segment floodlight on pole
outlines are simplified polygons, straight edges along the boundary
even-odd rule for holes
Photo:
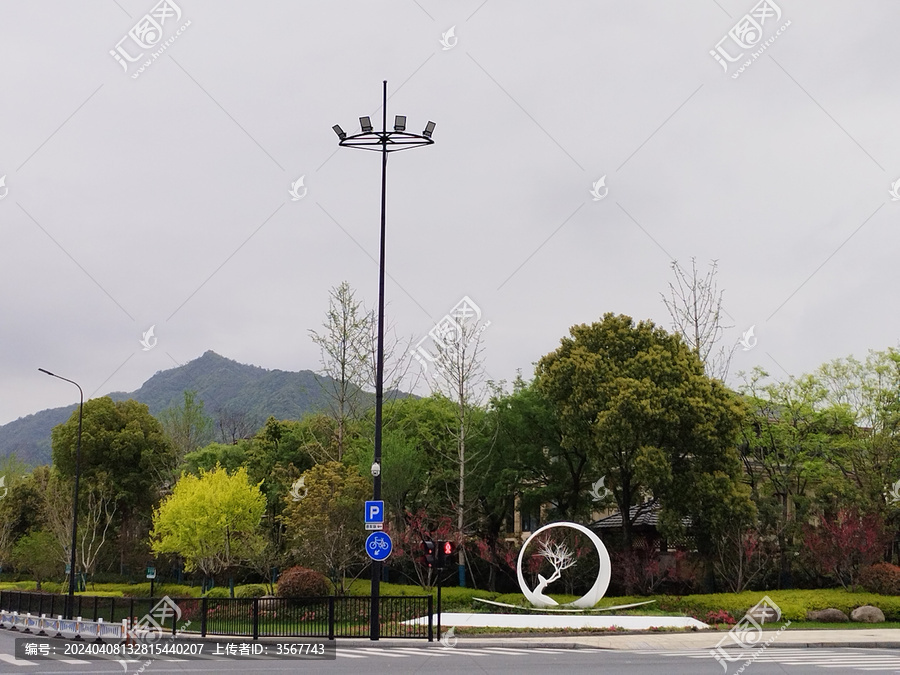
[[[374,131],[369,117],[360,117],[361,133],[347,136],[337,124],[333,127],[340,140],[338,145],[380,152],[382,156],[381,218],[377,334],[375,424],[373,475],[374,500],[381,500],[382,476],[382,437],[384,358],[384,309],[386,214],[386,192],[387,158],[389,153],[411,148],[434,144],[431,137],[435,124],[429,121],[426,127],[427,133],[415,134],[406,131],[406,116],[395,116],[394,131],[387,131],[387,80],[383,84],[382,131]],[[380,634],[380,581],[382,566],[381,561],[373,561],[371,580],[371,605],[370,638],[378,641]],[[379,472],[374,471],[375,466],[379,466]]]

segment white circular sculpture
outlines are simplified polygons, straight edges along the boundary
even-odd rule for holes
[[[548,579],[538,574],[539,584],[534,590],[530,589],[525,581],[522,570],[524,554],[532,539],[549,529],[556,528],[567,528],[574,529],[587,536],[597,549],[600,563],[597,578],[588,593],[567,605],[582,608],[590,608],[596,605],[606,592],[611,578],[611,565],[608,551],[598,536],[588,528],[580,524],[569,522],[556,522],[541,527],[528,538],[520,551],[517,564],[517,577],[520,588],[528,601],[537,608],[545,608],[560,604],[542,592],[551,583],[559,579],[563,570],[575,564],[574,555],[563,545],[543,545],[540,554],[551,562],[555,571]]]

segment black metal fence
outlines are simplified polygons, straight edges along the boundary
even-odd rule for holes
[[[317,638],[370,637],[371,598],[367,596],[326,596],[301,598],[171,598],[180,611],[180,616],[171,617],[168,621],[153,617],[162,627],[177,632],[196,633],[202,636],[273,637],[306,637]],[[416,638],[434,641],[433,596],[380,596],[380,636],[387,638]],[[75,599],[75,616],[94,621],[117,622],[127,619],[130,623],[139,622],[159,602],[159,598],[102,597],[77,595]],[[0,591],[0,609],[55,617],[64,614],[67,595],[18,591]]]

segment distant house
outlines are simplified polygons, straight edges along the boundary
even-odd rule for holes
[[[661,506],[658,499],[653,499],[631,507],[629,511],[629,517],[632,523],[632,535],[634,539],[642,538],[648,543],[658,543],[660,552],[665,553],[668,549],[668,545],[665,539],[658,530],[659,515],[661,510]],[[622,513],[617,511],[590,524],[590,528],[598,532],[604,542],[614,542],[621,546],[621,539],[624,534]],[[691,522],[689,518],[684,518],[684,526],[690,526]]]

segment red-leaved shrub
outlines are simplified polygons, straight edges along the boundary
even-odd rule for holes
[[[704,619],[707,624],[723,624],[732,625],[736,623],[734,618],[725,610],[721,609],[716,611],[709,611]]]
[[[900,567],[886,562],[880,562],[863,569],[860,573],[859,578],[860,585],[867,591],[874,593],[886,595],[896,595],[900,594]]]
[[[290,598],[324,596],[329,595],[329,586],[325,576],[311,569],[300,566],[294,566],[282,572],[277,581],[277,596]]]

